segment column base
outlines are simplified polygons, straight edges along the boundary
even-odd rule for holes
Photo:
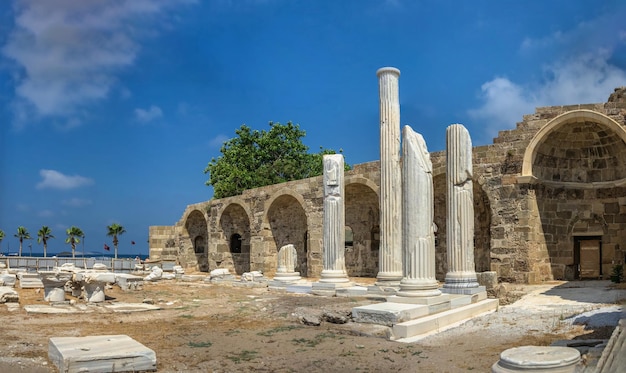
[[[479,285],[476,274],[475,272],[468,271],[464,272],[458,271],[460,272],[448,272],[445,278],[445,282],[443,286],[444,289],[457,289],[474,288],[479,287]]]
[[[399,287],[399,291],[397,293],[398,296],[409,297],[431,297],[441,295],[441,291],[438,289],[439,285],[437,281],[433,279],[431,280],[428,279],[416,280],[403,279],[400,283]]]
[[[396,290],[400,288],[400,283],[403,277],[402,272],[379,272],[377,275],[377,279],[375,285],[383,288],[392,287],[396,289]]]
[[[486,287],[484,286],[479,286],[468,288],[449,288],[444,286],[441,290],[444,293],[451,294],[455,294],[472,295],[485,292],[486,294]]]
[[[349,279],[345,270],[323,270],[321,274],[320,273],[320,278],[319,283],[348,283]]]

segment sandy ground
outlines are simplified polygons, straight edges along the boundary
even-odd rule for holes
[[[503,350],[520,345],[548,345],[557,340],[608,338],[626,302],[626,289],[605,281],[585,282],[558,282],[537,286],[509,286],[507,292],[501,292],[501,304],[515,302],[501,307],[497,312],[481,316],[470,321],[410,343],[393,342],[385,338],[386,328],[353,323],[339,324],[324,322],[318,326],[306,326],[299,321],[304,314],[313,315],[328,311],[349,314],[353,307],[377,302],[373,299],[312,296],[222,285],[182,282],[170,280],[146,284],[142,290],[122,292],[117,286],[107,290],[107,303],[152,301],[162,310],[133,313],[110,313],[95,305],[92,312],[64,315],[26,313],[23,306],[30,304],[45,304],[42,290],[20,289],[20,308],[12,312],[4,305],[0,305],[0,372],[55,372],[56,368],[47,360],[49,337],[125,334],[156,351],[158,372],[383,372],[406,371],[435,372],[488,372]]]

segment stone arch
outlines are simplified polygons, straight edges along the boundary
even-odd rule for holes
[[[282,189],[270,199],[266,205],[268,207],[265,214],[265,224],[270,228],[272,240],[269,240],[270,252],[273,253],[272,258],[276,258],[279,249],[283,246],[289,244],[293,244],[297,253],[297,261],[296,270],[304,277],[308,276],[308,242],[306,242],[308,229],[308,218],[304,206],[304,198],[300,195],[288,189]]]
[[[194,258],[190,260],[185,260],[188,263],[180,263],[187,267],[195,267],[200,271],[208,271],[209,267],[208,262],[207,248],[208,240],[208,232],[207,221],[204,213],[196,209],[192,209],[187,215],[185,221],[183,233],[181,237],[180,248],[184,253],[179,253],[179,258]]]
[[[378,190],[377,186],[367,179],[363,178],[349,178],[345,186],[345,215],[346,225],[352,229],[353,239],[351,248],[345,250],[345,256],[346,270],[349,276],[371,277],[375,277],[378,272],[379,261],[378,238],[373,236],[373,231],[378,227],[380,219]]]
[[[216,265],[220,267],[233,269],[238,275],[250,271],[250,243],[251,239],[250,224],[250,218],[244,206],[237,201],[228,204],[222,211],[218,220],[221,233],[217,247],[217,253],[214,253],[215,257]],[[239,241],[238,250],[233,251],[231,246],[233,237],[236,237]]]
[[[540,181],[546,183],[557,183],[561,186],[568,187],[595,187],[621,185],[626,185],[626,130],[617,122],[603,114],[589,110],[574,110],[558,116],[550,121],[537,132],[530,142],[525,151],[522,166],[522,181]]]

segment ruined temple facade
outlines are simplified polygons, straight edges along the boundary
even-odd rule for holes
[[[474,255],[476,272],[495,271],[501,281],[532,283],[555,279],[608,278],[614,265],[624,263],[626,250],[626,88],[618,88],[606,103],[543,107],[528,115],[511,130],[501,131],[491,145],[473,147],[475,236]],[[304,277],[319,277],[323,267],[323,184],[321,176],[243,191],[242,195],[202,202],[187,206],[179,222],[172,226],[151,226],[149,232],[150,260],[175,261],[186,268],[202,271],[225,268],[236,274],[257,270],[271,277],[276,270],[278,249],[287,244],[293,244],[297,252],[297,270]],[[349,276],[376,277],[379,269],[380,218],[379,209],[380,170],[378,161],[354,166],[345,176],[345,219],[346,229],[345,256],[346,269]],[[436,279],[443,282],[446,274],[446,177],[445,152],[432,152],[436,234]]]

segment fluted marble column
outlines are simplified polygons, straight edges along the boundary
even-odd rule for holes
[[[448,127],[446,133],[447,151],[446,155],[447,169],[447,255],[448,271],[445,278],[444,291],[452,293],[466,293],[465,289],[479,288],[475,271],[474,256],[474,223],[472,165],[472,146],[469,133],[465,127],[459,124],[455,124]]]
[[[400,122],[399,88],[398,83],[400,71],[392,67],[384,67],[377,71],[379,82],[380,128],[380,233],[379,266],[376,285],[385,286],[397,286],[402,278],[402,262],[401,199]]]
[[[323,161],[324,171],[323,175],[324,191],[323,214],[323,269],[320,280],[321,283],[343,283],[349,281],[345,267],[345,207],[344,196],[345,192],[344,179],[344,160],[342,154],[335,154],[333,155],[323,155]]]
[[[408,125],[403,128],[402,201],[402,233],[403,277],[400,283],[400,290],[396,295],[408,297],[424,297],[441,295],[435,275],[434,214],[433,183],[432,174],[432,163],[423,137],[412,130]]]

